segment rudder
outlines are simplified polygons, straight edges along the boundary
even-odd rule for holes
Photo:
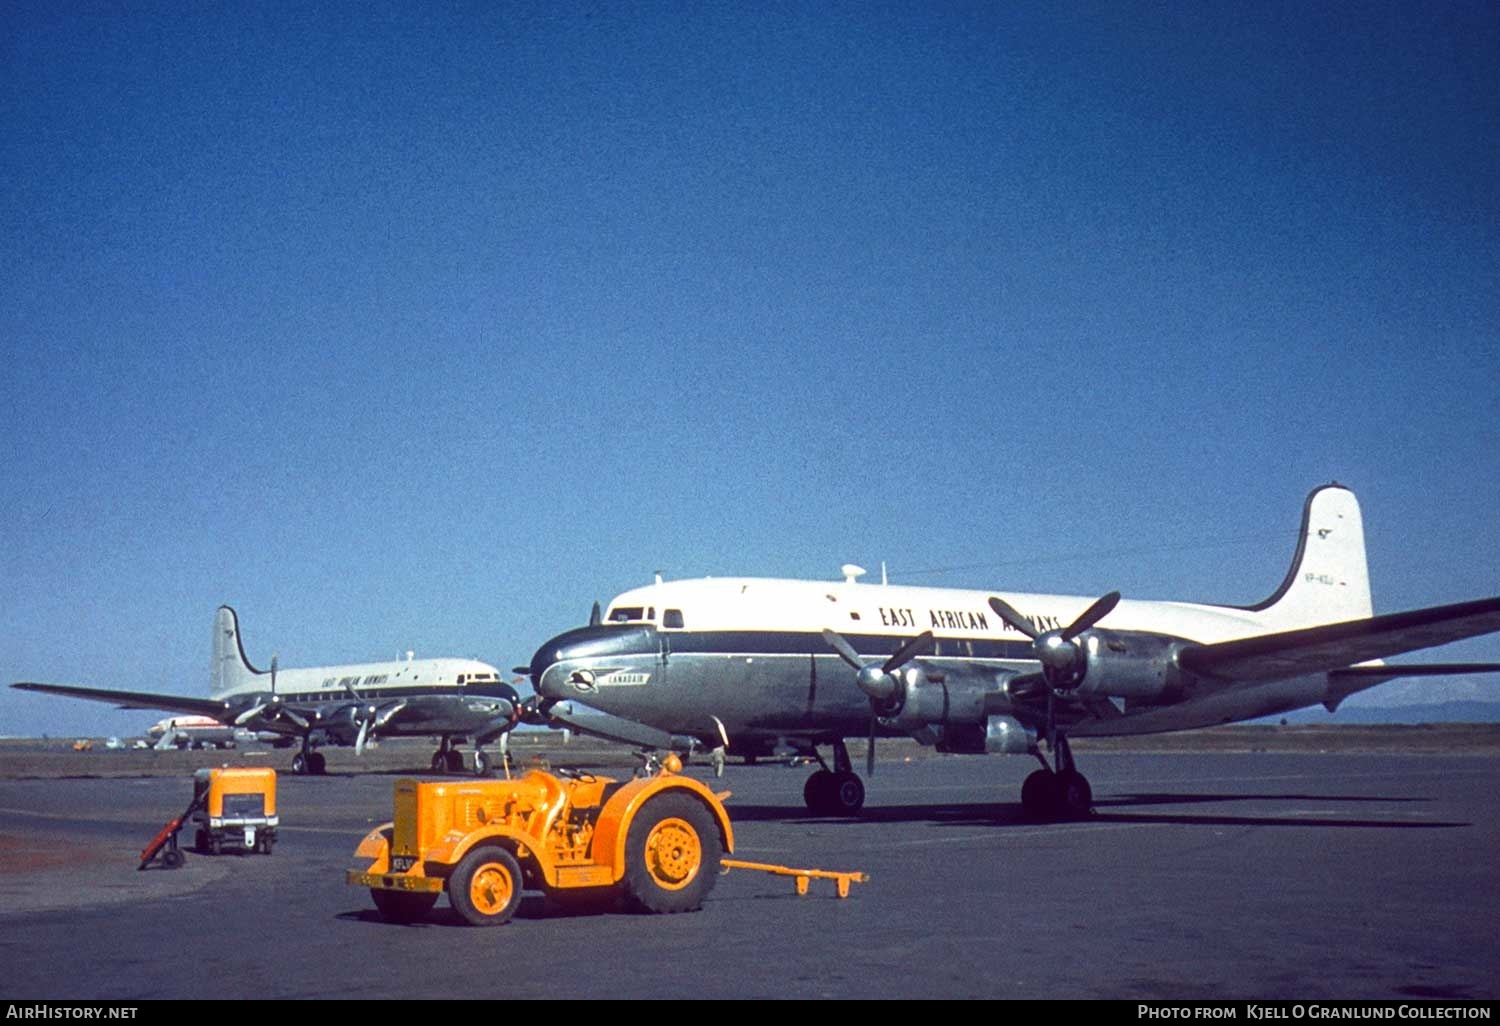
[[[240,638],[237,615],[234,609],[226,605],[218,608],[215,623],[210,685],[209,689],[210,697],[215,698],[242,690],[253,683],[254,676],[261,673],[250,664],[245,656]]]
[[[1341,485],[1331,484],[1314,489],[1306,500],[1297,550],[1285,580],[1265,601],[1246,608],[1261,614],[1269,628],[1280,630],[1367,618],[1373,615],[1361,512],[1354,493]]]

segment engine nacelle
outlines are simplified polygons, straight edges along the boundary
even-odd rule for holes
[[[1081,639],[1086,661],[1086,668],[1081,681],[1073,690],[1075,694],[1115,697],[1152,704],[1170,703],[1181,699],[1194,679],[1178,665],[1178,652],[1190,642],[1176,637],[1151,633],[1094,628]]]
[[[880,719],[883,724],[910,732],[926,725],[984,724],[986,690],[972,681],[950,685],[944,676],[930,676],[917,667],[909,667],[893,675],[898,685],[895,694]]]
[[[920,743],[934,747],[941,752],[955,754],[998,754],[1017,755],[1032,754],[1037,751],[1036,735],[1026,729],[1014,716],[992,715],[985,722],[943,725],[927,725],[913,732],[912,736]]]

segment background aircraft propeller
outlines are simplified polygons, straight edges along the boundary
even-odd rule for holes
[[[906,642],[882,664],[864,663],[847,639],[832,629],[825,629],[821,632],[825,640],[856,673],[856,683],[871,699],[871,711],[867,759],[867,776],[872,776],[874,771],[876,720],[882,712],[889,709],[902,684],[892,675],[912,659],[930,649],[934,639],[932,631],[926,631]]]
[[[988,602],[992,610],[1009,625],[1032,639],[1034,651],[1042,665],[1042,671],[1048,683],[1054,687],[1071,687],[1081,682],[1086,666],[1086,659],[1082,650],[1074,641],[1077,637],[1092,627],[1114,609],[1121,599],[1121,592],[1113,591],[1099,598],[1066,628],[1040,631],[1027,619],[999,597],[991,597]]]

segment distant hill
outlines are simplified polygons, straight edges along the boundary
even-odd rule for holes
[[[1300,710],[1275,717],[1270,717],[1254,722],[1278,723],[1284,720],[1290,724],[1411,724],[1434,723],[1500,723],[1500,702],[1466,700],[1449,702],[1384,706],[1344,706],[1332,715],[1321,707]]]

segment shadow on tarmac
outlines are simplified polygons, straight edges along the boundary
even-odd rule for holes
[[[799,806],[734,805],[729,809],[734,822],[829,822],[896,823],[925,822],[940,825],[983,825],[999,827],[1030,827],[1087,823],[1184,825],[1189,826],[1267,826],[1384,829],[1447,829],[1473,826],[1469,821],[1457,821],[1366,818],[1355,819],[1324,815],[1248,815],[1180,814],[1126,811],[1138,806],[1151,807],[1181,806],[1245,801],[1335,804],[1382,803],[1400,804],[1425,803],[1432,799],[1299,794],[1243,795],[1149,793],[1111,796],[1096,800],[1094,813],[1084,820],[1040,821],[1028,817],[1018,803],[869,806],[856,816],[819,816]]]

